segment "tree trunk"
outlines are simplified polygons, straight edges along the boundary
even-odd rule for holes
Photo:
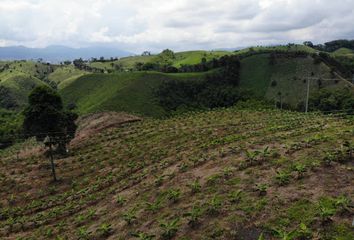
[[[50,154],[51,168],[54,182],[55,181],[57,181],[55,170],[55,166],[53,156],[52,149],[52,145],[51,142],[49,146],[50,150]]]

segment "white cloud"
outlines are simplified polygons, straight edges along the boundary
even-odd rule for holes
[[[67,45],[76,47],[107,43],[119,46],[127,50],[139,52],[146,49],[157,51],[167,47],[177,50],[244,46],[262,44],[273,44],[309,40],[320,42],[340,38],[354,38],[354,30],[351,25],[354,20],[354,0],[335,1],[329,0],[315,0],[311,1],[299,0],[183,0],[35,0],[0,0],[0,45],[18,44],[36,47],[41,47],[53,44]]]

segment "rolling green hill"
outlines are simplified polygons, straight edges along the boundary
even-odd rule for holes
[[[11,108],[20,109],[27,103],[27,99],[28,95],[33,88],[40,85],[47,84],[45,81],[47,75],[51,73],[54,69],[54,66],[41,63],[34,62],[28,61],[15,61],[11,62],[1,62],[0,67],[0,89],[2,94],[0,96],[0,107],[7,108]]]
[[[80,70],[76,68],[72,65],[68,65],[70,66],[65,66],[57,67],[52,73],[48,75],[48,80],[53,82],[57,84],[59,90],[63,88],[69,84],[85,74],[88,74],[84,71]]]
[[[240,86],[243,89],[249,89],[254,92],[256,97],[266,99],[273,103],[281,101],[284,107],[288,106],[294,108],[303,109],[307,90],[307,79],[312,78],[310,83],[310,93],[313,93],[321,88],[354,88],[351,84],[345,81],[324,81],[319,82],[318,79],[326,79],[337,78],[324,63],[315,63],[313,57],[292,57],[279,55],[271,62],[270,57],[270,53],[262,53],[267,48],[258,48],[258,50],[253,49],[251,55],[242,59],[241,63]],[[204,77],[206,73],[194,74],[167,74],[152,72],[127,72],[116,74],[98,74],[88,75],[81,77],[64,87],[60,92],[67,103],[72,102],[77,104],[80,113],[85,113],[106,110],[125,111],[150,116],[163,116],[166,112],[158,105],[157,101],[153,95],[153,91],[161,84],[163,80],[180,79],[184,79],[193,81]],[[176,63],[181,64],[187,59],[191,62],[205,55],[201,52],[189,52],[190,56],[188,57],[182,54],[176,54]],[[293,46],[290,51],[295,51],[295,49],[310,49],[306,47],[301,48],[297,46]],[[288,49],[287,47],[279,48],[278,46],[277,50]],[[142,58],[151,58],[151,56]]]
[[[32,87],[42,83],[55,85],[63,95],[66,103],[76,103],[80,113],[85,113],[106,110],[113,110],[126,111],[151,116],[162,116],[166,113],[157,103],[152,93],[160,84],[163,80],[176,79],[194,80],[203,77],[206,73],[196,74],[165,74],[153,72],[124,72],[112,74],[89,74],[72,66],[62,66],[31,62],[17,61],[13,62],[0,62],[0,86],[3,86],[2,92],[6,92],[7,96],[17,106],[22,106],[26,103],[28,94]],[[311,77],[310,92],[316,91],[320,88],[337,88],[354,87],[344,81],[317,81],[321,79],[339,78],[331,69],[322,63],[316,64],[312,57],[300,57],[278,56],[271,62],[271,52],[293,53],[299,51],[310,53],[316,53],[314,49],[301,45],[290,45],[286,46],[262,47],[253,47],[234,52],[220,51],[194,51],[174,53],[173,57],[163,55],[139,56],[127,57],[114,62],[94,62],[90,63],[92,67],[108,70],[116,69],[119,64],[120,70],[134,69],[135,63],[158,63],[169,62],[176,67],[186,64],[199,64],[204,57],[207,61],[215,58],[219,58],[227,54],[242,55],[241,66],[240,87],[244,89],[251,89],[257,97],[266,99],[272,102],[282,102],[284,106],[298,107],[303,105],[307,89],[306,78]],[[342,57],[348,53],[348,49],[339,49],[335,54]]]
[[[317,51],[307,46],[301,45],[292,45],[288,46],[284,46],[262,47],[252,47],[233,52],[229,51],[191,51],[179,52],[175,53],[175,58],[169,59],[172,66],[177,67],[177,68],[184,64],[191,65],[200,63],[204,57],[208,61],[214,58],[218,59],[223,56],[228,55],[234,54],[239,55],[251,52],[254,53],[265,51],[280,51],[289,52],[302,51],[310,53],[314,53]],[[111,62],[91,62],[90,66],[100,69],[107,70],[113,70],[115,65],[118,65],[127,70],[135,68],[136,63],[163,63],[163,59],[161,59],[160,54],[155,55],[145,56],[134,56],[122,58],[117,61]]]
[[[276,46],[260,46],[245,48],[241,50],[235,52],[235,54],[239,55],[251,52],[255,53],[259,52],[268,51],[273,51],[292,52],[301,51],[309,53],[316,53],[316,50],[307,46],[296,44],[291,44],[291,45],[284,46],[286,45]]]
[[[354,57],[354,51],[350,49],[346,48],[341,48],[337,50],[332,53],[335,56],[349,56]]]
[[[76,103],[78,110],[81,114],[91,112],[107,110],[116,111],[125,111],[149,116],[158,117],[164,116],[166,113],[161,106],[158,105],[157,100],[154,96],[153,92],[161,82],[173,79],[182,80],[197,80],[203,77],[204,73],[172,74],[166,74],[154,72],[134,72],[130,73],[104,74],[93,74],[82,76],[64,88],[59,91],[66,103]]]
[[[52,184],[49,164],[40,147],[30,142],[23,145],[16,158],[16,154],[21,144],[0,153],[0,239],[11,239],[125,239],[130,240],[153,239],[204,239],[208,240],[241,239],[253,240],[262,239],[334,239],[353,240],[352,218],[354,191],[352,184],[354,180],[352,154],[354,141],[353,120],[318,115],[269,110],[242,110],[233,108],[180,116],[165,120],[148,119],[141,122],[128,124],[96,134],[85,141],[72,145],[69,156],[56,161],[58,182]]]
[[[169,59],[174,67],[179,67],[183,64],[187,64],[191,65],[193,64],[197,64],[201,62],[203,58],[210,60],[214,58],[219,58],[223,56],[228,54],[232,54],[231,52],[223,51],[188,51],[182,52],[175,53],[175,58]],[[163,63],[163,59],[158,55],[153,55],[149,56],[134,56],[122,58],[117,61],[111,62],[94,62],[90,63],[90,66],[101,69],[106,70],[113,70],[115,65],[120,65],[124,69],[134,69],[137,62],[138,63]]]
[[[27,74],[21,73],[17,73],[15,74],[10,74],[5,77],[7,78],[2,78],[0,85],[1,94],[0,99],[0,105],[2,108],[17,109],[22,108],[27,102],[27,98],[32,89],[40,85],[45,85],[45,83],[38,79]]]
[[[281,92],[282,102],[296,108],[298,104],[302,105],[305,102],[307,90],[307,79],[311,77],[310,84],[310,93],[318,90],[321,88],[353,88],[352,84],[342,80],[338,81],[326,81],[329,79],[338,78],[338,76],[332,74],[330,68],[323,63],[315,64],[312,57],[302,58],[304,57],[293,58],[281,57],[277,58],[273,64],[270,63],[270,54],[258,54],[246,58],[241,61],[241,79],[240,86],[251,89],[255,92],[257,97],[266,97],[267,100],[273,101],[280,101],[280,94]],[[316,79],[325,79],[320,82]]]

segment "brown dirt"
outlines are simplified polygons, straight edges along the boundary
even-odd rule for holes
[[[142,118],[125,113],[119,112],[103,112],[97,113],[90,114],[80,117],[77,121],[78,128],[75,139],[72,142],[73,146],[79,143],[83,140],[88,138],[106,129],[113,128],[119,126],[123,124],[135,122],[143,120]]]

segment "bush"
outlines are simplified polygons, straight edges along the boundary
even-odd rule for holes
[[[352,89],[321,89],[312,95],[309,101],[309,109],[313,111],[319,110],[320,111],[327,112],[338,111],[342,110],[348,113],[354,113],[354,95]]]

